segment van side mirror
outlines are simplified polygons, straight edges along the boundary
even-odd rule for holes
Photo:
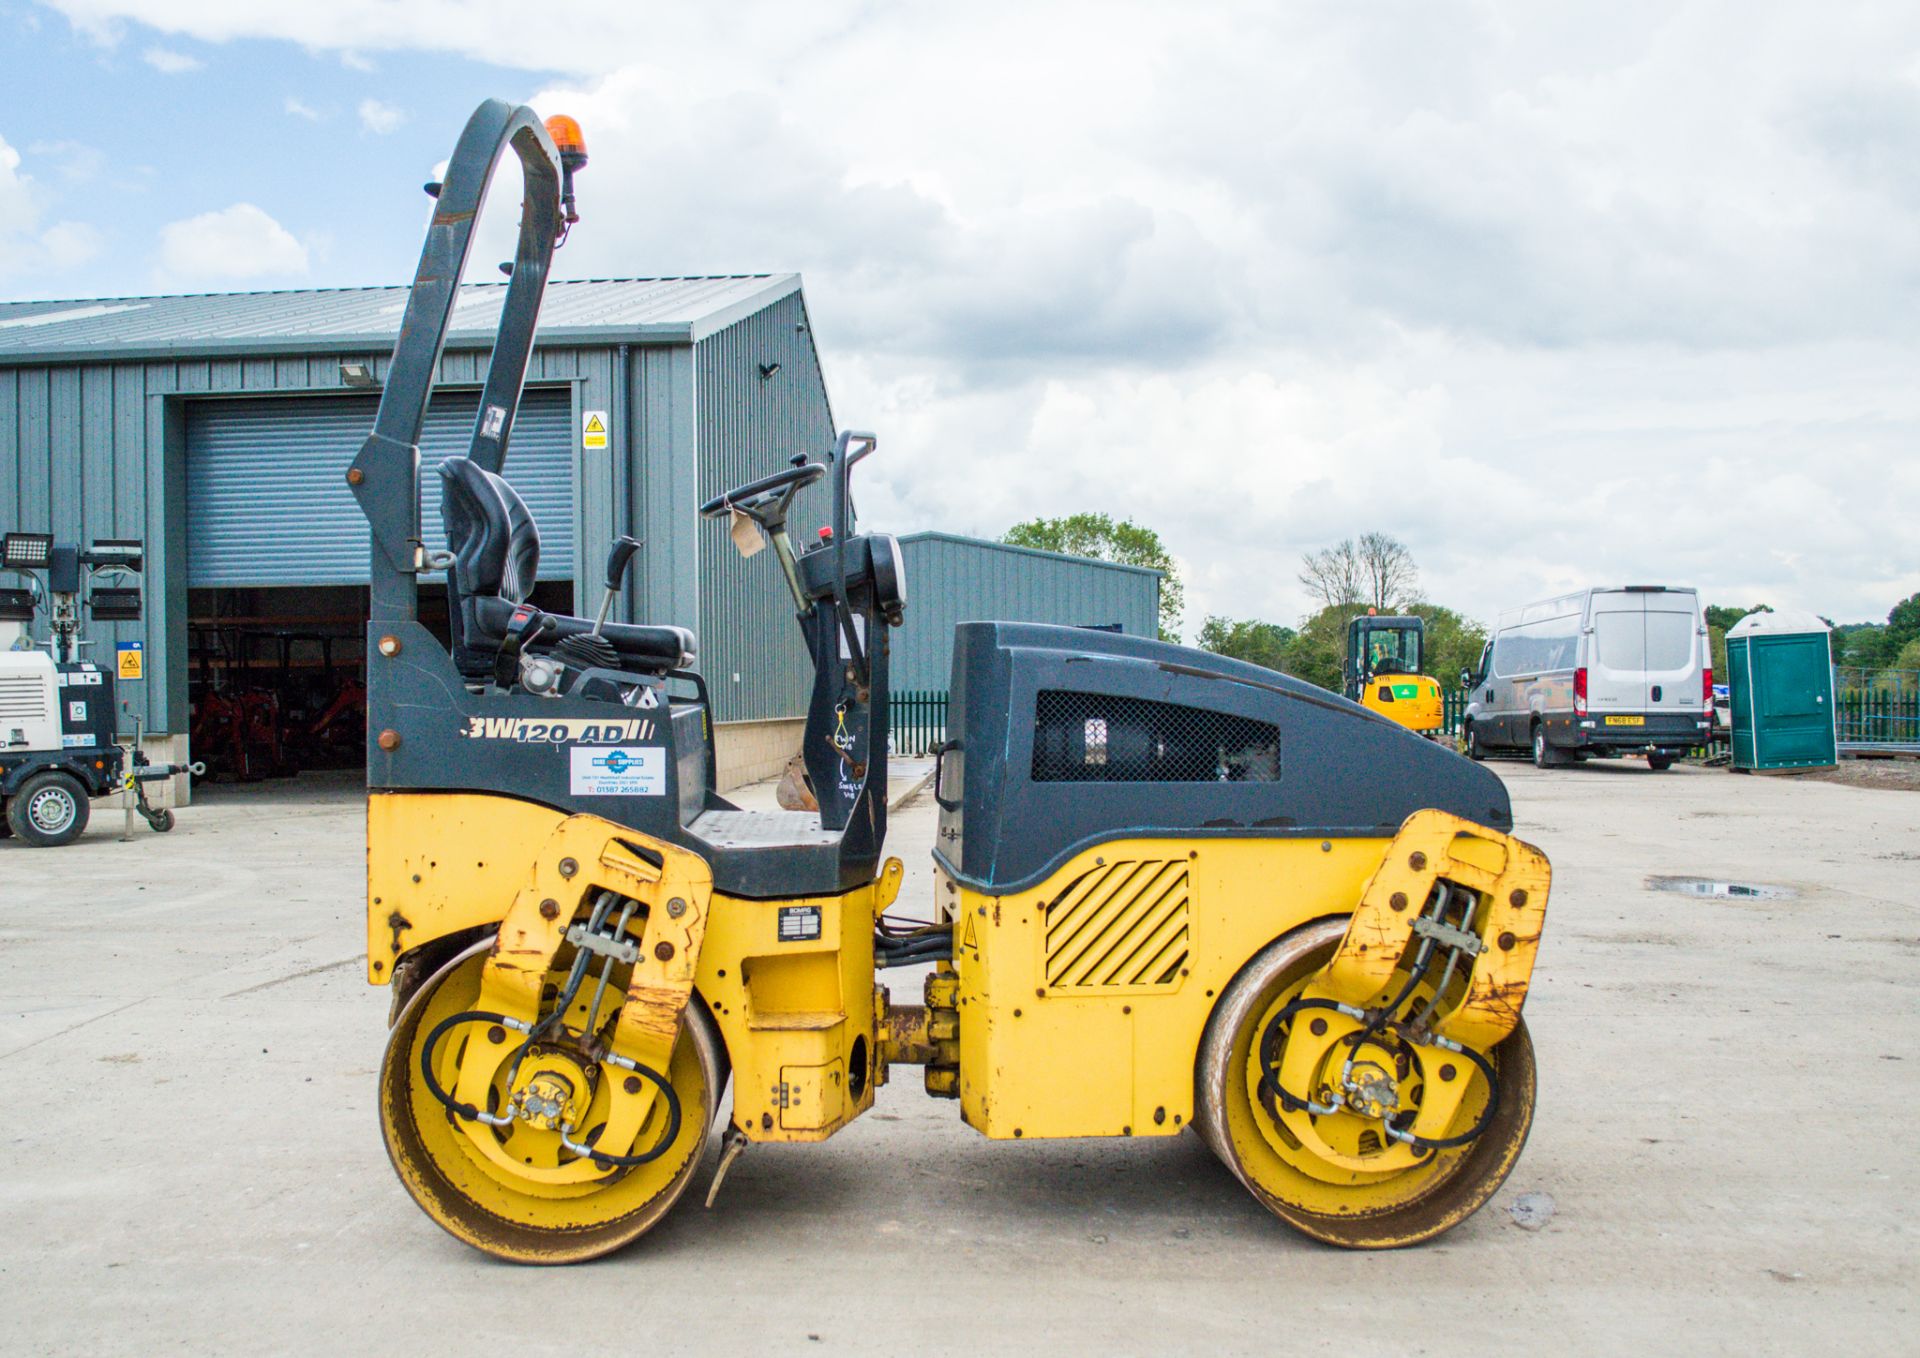
[[[1474,677],[1470,670],[1464,669],[1460,673],[1460,686],[1464,689],[1472,688],[1474,685]]]
[[[634,537],[622,535],[612,544],[607,561],[606,588],[611,591],[618,591],[622,586],[623,579],[632,558],[642,545]]]

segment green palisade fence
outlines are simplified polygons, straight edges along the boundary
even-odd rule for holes
[[[1920,745],[1920,693],[1910,688],[1904,693],[1891,688],[1842,690],[1835,695],[1838,742],[1883,745]]]
[[[891,752],[896,756],[923,756],[945,739],[948,699],[947,691],[906,691],[892,694],[890,702]]]

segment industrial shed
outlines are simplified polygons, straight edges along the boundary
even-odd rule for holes
[[[895,633],[889,673],[895,691],[945,691],[949,682],[954,627],[962,621],[1001,620],[1094,627],[1148,637],[1158,636],[1160,573],[1153,569],[1055,553],[939,532],[922,532],[900,538],[909,591],[905,625]]]
[[[62,539],[142,538],[147,549],[145,620],[92,628],[94,658],[113,655],[116,640],[146,642],[146,679],[122,685],[167,758],[183,759],[197,717],[193,755],[238,778],[273,775],[329,757],[304,731],[333,711],[331,752],[347,762],[360,757],[337,715],[358,682],[366,603],[367,531],[343,476],[371,425],[407,289],[370,288],[0,304],[0,529],[51,531]],[[791,454],[828,451],[835,430],[797,274],[552,283],[505,472],[527,500],[543,532],[537,603],[552,609],[593,610],[608,545],[623,532],[643,541],[616,618],[695,627],[714,700],[720,777],[728,785],[777,769],[797,746],[809,672],[778,573],[736,556],[721,526],[697,518],[701,500],[782,466]],[[464,287],[422,439],[423,525],[428,546],[440,546],[438,462],[465,451],[505,283]],[[237,753],[240,698],[276,692],[286,749]],[[423,618],[444,617],[444,588],[427,585]]]

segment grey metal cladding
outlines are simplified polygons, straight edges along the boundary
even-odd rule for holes
[[[86,659],[112,666],[116,642],[145,641],[147,646],[147,679],[121,683],[117,697],[159,730],[155,714],[165,712],[165,671],[155,668],[156,653],[164,654],[164,633],[155,613],[169,579],[169,562],[154,547],[164,542],[169,503],[159,458],[147,463],[145,447],[163,437],[160,403],[150,399],[153,384],[145,368],[134,366],[0,369],[0,529],[50,531],[66,541],[110,537],[141,538],[150,545],[143,584],[148,594],[145,621],[88,625]]]
[[[372,425],[377,396],[358,394],[202,400],[187,406],[187,527],[190,588],[365,583],[369,528],[345,483],[345,472]],[[527,502],[541,533],[540,579],[571,579],[574,564],[573,423],[571,390],[564,386],[527,388],[513,430],[506,477]],[[431,549],[446,546],[440,515],[441,482],[434,469],[447,458],[466,454],[480,394],[470,390],[441,390],[433,396],[421,434],[422,541]]]
[[[965,807],[943,808],[935,855],[948,870],[969,883],[999,891],[1030,887],[1079,851],[1108,840],[1157,835],[1234,837],[1389,837],[1416,809],[1437,808],[1502,831],[1512,829],[1511,801],[1500,778],[1474,763],[1338,696],[1273,671],[1153,640],[1034,624],[966,623],[956,633],[948,736],[960,742],[958,765],[943,778],[944,795]],[[1037,695],[1046,689],[1105,694],[1227,713],[1280,728],[1280,777],[1276,780],[1193,782],[1035,782],[1032,777]]]
[[[805,652],[770,560],[721,559],[724,532],[697,520],[702,485],[725,481],[731,468],[771,469],[791,450],[817,455],[831,445],[833,427],[796,274],[556,284],[550,290],[527,384],[571,391],[565,472],[574,489],[571,524],[555,499],[534,503],[542,534],[542,574],[582,581],[581,603],[588,607],[611,538],[630,532],[645,542],[618,617],[701,628],[717,638],[718,654],[702,646],[722,717],[799,716],[805,709]],[[342,362],[363,362],[383,382],[405,288],[198,297],[0,304],[0,526],[49,530],[65,538],[138,537],[147,542],[146,620],[95,628],[98,657],[120,640],[145,640],[148,679],[123,685],[123,694],[157,734],[187,727],[188,415],[204,398],[364,399],[343,383]],[[435,379],[442,388],[476,388],[483,377],[491,334],[482,332],[505,287],[481,284],[465,293]],[[539,459],[533,419],[517,427],[504,472],[519,486]],[[607,410],[614,424],[608,449],[582,449],[577,431],[584,410]],[[437,447],[430,441],[421,468],[428,525],[438,513]],[[278,511],[259,526],[264,540],[282,532],[285,517]],[[802,506],[800,529],[824,520],[824,507]],[[348,459],[370,426],[371,416],[345,443]],[[742,620],[717,621],[736,602],[750,611]],[[26,325],[63,311],[90,314]],[[781,371],[762,379],[758,365],[778,362]],[[779,320],[754,323],[769,308]]]
[[[363,351],[356,353],[271,353],[202,358],[10,366],[0,357],[0,526],[50,531],[67,540],[133,536],[146,542],[144,621],[97,626],[90,655],[111,657],[115,641],[143,640],[147,646],[146,680],[123,684],[121,696],[156,734],[187,729],[186,411],[203,396],[349,394],[339,367],[347,357],[366,362],[377,381],[386,375],[387,354]],[[555,347],[536,350],[528,382],[572,386],[585,406],[605,409],[612,370],[607,349]],[[450,351],[443,355],[436,381],[451,387],[476,387],[486,365],[484,351]],[[542,560],[563,574],[580,568],[549,548]],[[605,544],[586,543],[597,570]],[[645,352],[691,354],[685,344]],[[261,531],[270,536],[279,526],[269,522]]]
[[[697,502],[784,467],[795,453],[823,461],[836,435],[803,298],[797,293],[706,338],[696,346],[698,479]],[[712,692],[718,722],[794,717],[805,711],[812,673],[790,597],[770,553],[743,560],[728,540],[726,520],[694,520],[698,537],[701,666]],[[824,481],[797,496],[790,520],[801,548],[829,515]]]
[[[1153,637],[1158,633],[1159,573],[1145,568],[1064,555],[931,531],[901,537],[910,597],[904,625],[893,634],[893,680],[896,691],[934,690],[947,687],[955,628],[959,623],[988,619],[1106,627],[1118,624],[1126,635]]]

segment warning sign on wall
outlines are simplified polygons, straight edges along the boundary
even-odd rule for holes
[[[582,438],[582,448],[588,450],[603,450],[608,448],[610,424],[606,411],[590,410],[583,413]]]
[[[144,676],[144,643],[139,641],[123,642],[117,643],[117,677],[122,680],[142,680]]]

